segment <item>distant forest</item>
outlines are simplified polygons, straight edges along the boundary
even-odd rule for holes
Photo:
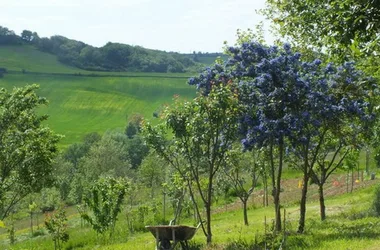
[[[91,46],[80,41],[73,40],[62,36],[56,35],[49,38],[45,37],[41,37],[35,32],[25,30],[19,35],[5,27],[0,26],[0,45],[18,45],[29,44],[41,51],[56,55],[59,61],[65,64],[86,70],[95,71],[106,71],[121,72],[125,71],[132,72],[171,72],[175,73],[184,72],[193,72],[197,71],[209,62],[222,54],[218,53],[206,53],[194,52],[190,54],[182,54],[174,52],[168,52],[157,50],[147,49],[140,46],[134,46],[123,44],[109,42],[101,48]]]

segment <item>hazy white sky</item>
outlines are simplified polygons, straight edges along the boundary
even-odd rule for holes
[[[72,39],[76,39],[95,46],[102,46],[109,41],[142,46],[148,48],[187,53],[194,51],[210,52],[221,51],[225,40],[232,45],[236,39],[236,29],[254,28],[264,18],[256,13],[256,9],[264,8],[265,0],[132,0],[0,0],[0,25],[13,30],[18,34],[25,29],[37,32],[40,37],[49,37],[53,35],[62,35]],[[272,40],[268,34],[268,40]]]

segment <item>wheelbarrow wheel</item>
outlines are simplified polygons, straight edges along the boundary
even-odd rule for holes
[[[181,249],[184,250],[188,250],[189,249],[188,242],[186,241],[182,241],[180,242],[181,246]]]
[[[160,241],[160,249],[163,250],[169,250],[171,249],[171,245],[170,240],[164,239]]]

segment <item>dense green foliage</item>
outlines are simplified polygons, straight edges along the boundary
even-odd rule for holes
[[[358,53],[364,53],[371,56],[374,52],[379,52],[380,12],[380,6],[379,1],[375,0],[367,1],[357,1],[353,0],[315,1],[311,0],[303,1],[290,1],[267,0],[267,8],[265,12],[270,19],[279,25],[279,30],[282,35],[288,36],[305,45],[313,45],[322,48],[327,48],[327,52],[344,56],[354,55]]]
[[[14,206],[20,202],[23,198],[32,192],[38,192],[44,187],[52,185],[54,178],[52,164],[53,159],[57,152],[57,143],[60,137],[51,130],[41,124],[47,119],[46,115],[41,116],[36,113],[36,109],[47,103],[46,99],[38,96],[35,91],[39,87],[35,85],[30,85],[23,88],[15,88],[11,93],[4,89],[0,89],[0,179],[0,218],[5,219],[12,210]]]
[[[63,151],[61,156],[56,159],[55,167],[58,175],[56,183],[59,190],[61,200],[69,204],[81,204],[86,196],[86,190],[90,189],[97,180],[101,177],[126,177],[133,178],[137,176],[137,170],[147,154],[149,150],[143,143],[139,135],[137,135],[133,138],[128,138],[127,135],[117,132],[109,132],[100,137],[97,133],[91,133],[86,135],[82,142],[73,144]],[[141,152],[145,150],[145,154]]]
[[[0,45],[20,44],[21,44],[21,40],[19,36],[16,35],[14,31],[8,29],[8,28],[0,26]]]

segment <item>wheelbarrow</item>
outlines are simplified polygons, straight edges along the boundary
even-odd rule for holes
[[[182,225],[168,225],[146,226],[146,227],[152,234],[156,239],[156,250],[173,250],[176,246],[180,242],[182,249],[188,249],[188,240],[192,239],[196,232],[199,227],[200,227],[201,223],[199,223],[197,227],[193,227]]]

